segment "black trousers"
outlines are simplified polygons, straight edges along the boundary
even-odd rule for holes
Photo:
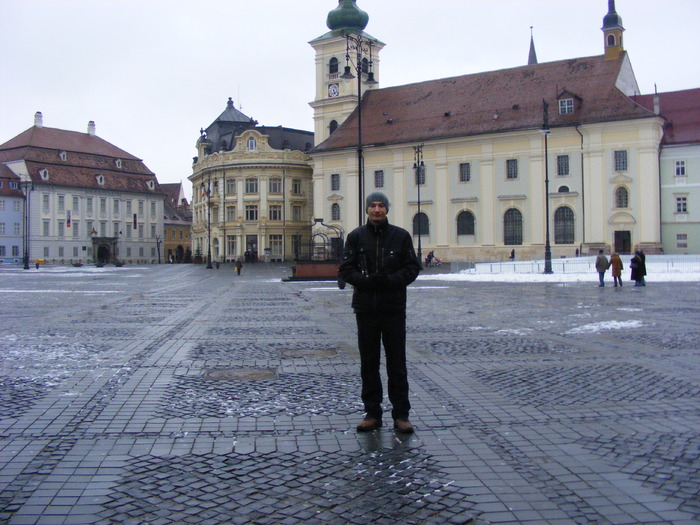
[[[392,419],[407,418],[411,407],[408,396],[409,390],[407,375],[405,346],[406,340],[406,315],[404,310],[395,312],[356,312],[358,331],[358,345],[361,359],[362,399],[367,415],[381,419],[382,411],[383,390],[380,373],[381,353],[380,342],[384,346],[388,379],[388,394],[392,407]]]

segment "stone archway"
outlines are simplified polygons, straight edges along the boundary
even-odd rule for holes
[[[106,244],[99,244],[97,248],[97,262],[104,263],[110,262],[111,257],[111,253],[110,246]]]
[[[112,263],[116,263],[118,260],[118,237],[95,237],[93,240],[93,258],[94,262],[103,264]]]

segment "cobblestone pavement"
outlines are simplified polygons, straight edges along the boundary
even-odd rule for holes
[[[211,270],[191,265],[89,269],[0,269],[2,331],[0,353],[0,522],[13,524],[324,523],[496,523],[687,524],[700,522],[700,285],[650,282],[647,287],[599,288],[595,284],[481,284],[419,280],[409,288],[408,341],[414,436],[397,435],[389,427],[359,435],[353,430],[362,415],[351,289],[338,290],[334,283],[280,282],[291,270],[276,264],[247,265],[238,277],[229,266]]]

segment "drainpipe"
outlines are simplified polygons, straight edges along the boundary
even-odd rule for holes
[[[576,124],[575,128],[577,132],[580,136],[580,145],[581,151],[580,155],[581,161],[581,176],[582,214],[582,242],[580,243],[579,254],[583,256],[582,249],[584,243],[585,245],[585,205],[584,164],[584,138],[582,134],[579,129],[579,124]]]

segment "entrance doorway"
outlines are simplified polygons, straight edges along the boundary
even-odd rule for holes
[[[258,235],[246,235],[246,245],[245,256],[246,262],[257,262],[258,258]]]
[[[614,251],[621,254],[627,254],[631,253],[631,231],[614,231]]]
[[[101,263],[106,263],[110,262],[111,257],[110,252],[111,254],[110,246],[106,244],[99,244],[97,252],[97,261]]]

